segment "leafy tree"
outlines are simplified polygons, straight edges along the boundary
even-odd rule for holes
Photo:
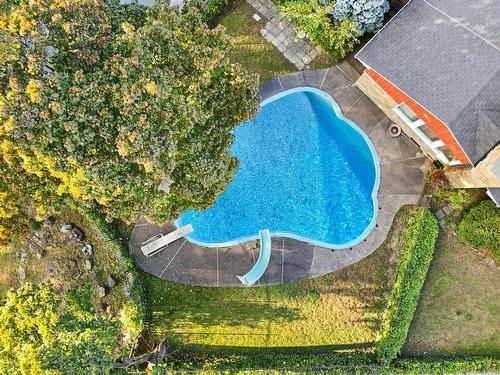
[[[8,149],[1,149],[2,157],[0,157],[0,174],[2,177],[0,180],[0,247],[8,244],[8,241],[12,233],[20,234],[29,229],[33,220],[39,220],[51,212],[57,205],[57,201],[51,191],[51,185],[55,182],[48,176],[43,176],[39,177],[35,175],[26,173],[22,167],[23,161],[16,153]]]
[[[331,13],[332,17],[337,21],[341,21],[346,18],[353,20],[357,24],[357,28],[363,33],[368,32],[374,32],[381,28],[383,23],[384,15],[389,9],[389,0],[337,0],[337,1]]]
[[[230,155],[229,149],[233,141],[232,131],[239,123],[253,117],[257,108],[257,80],[227,59],[230,43],[222,28],[208,29],[195,8],[184,9],[183,13],[162,4],[148,11],[138,6],[127,7],[119,5],[118,0],[39,0],[6,0],[0,18],[0,145],[7,173],[23,173],[33,180],[34,189],[23,201],[36,194],[43,196],[50,192],[53,200],[68,195],[80,201],[97,201],[109,215],[131,222],[143,211],[156,222],[173,218],[188,208],[204,209],[212,204],[231,179],[237,167],[237,160]],[[16,170],[6,156],[22,162]]]
[[[118,326],[116,322],[96,319],[91,311],[83,308],[76,300],[71,298],[63,299],[54,293],[49,286],[41,284],[37,286],[29,284],[16,291],[12,290],[8,292],[5,303],[0,309],[0,372],[6,374],[107,374],[112,367],[113,349],[118,339]]]

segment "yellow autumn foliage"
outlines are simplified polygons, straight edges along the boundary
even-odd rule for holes
[[[0,127],[0,135],[4,134],[8,134],[14,130],[15,126],[15,120],[14,116],[10,116],[4,121],[3,121]]]
[[[0,192],[0,218],[7,219],[12,218],[19,211],[17,206],[7,192]]]
[[[25,92],[33,103],[40,104],[41,104],[42,100],[40,93],[41,83],[40,81],[32,79],[30,79],[27,86],[26,87]]]
[[[146,91],[152,95],[156,95],[158,90],[157,84],[153,81],[149,81],[145,86]]]

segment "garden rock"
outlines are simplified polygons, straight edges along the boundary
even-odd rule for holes
[[[23,284],[26,278],[26,275],[24,267],[19,267],[18,270],[18,277],[21,284]]]
[[[92,263],[90,259],[86,259],[88,260],[85,260],[84,266],[86,271],[91,271],[92,269]]]
[[[103,286],[99,286],[97,289],[97,292],[98,298],[102,298],[106,296],[106,290]]]
[[[23,250],[25,249],[21,249],[18,253],[18,257],[19,261],[20,262],[22,263],[26,261],[27,255],[27,253]]]
[[[439,220],[443,219],[445,216],[445,212],[444,214],[443,210],[438,210],[435,214],[436,218]]]
[[[60,229],[61,232],[66,233],[70,232],[73,228],[72,224],[68,223],[65,223]]]
[[[450,215],[453,210],[452,206],[450,205],[452,204],[449,204],[447,205],[442,209],[443,211],[446,215]]]
[[[82,231],[77,228],[73,228],[71,231],[71,234],[73,238],[79,242],[83,239],[83,235]]]
[[[102,303],[98,303],[95,308],[96,312],[99,313],[103,313],[105,310],[104,305]]]
[[[106,283],[109,288],[113,288],[116,284],[116,281],[110,276],[108,276],[107,281],[107,283]]]
[[[92,256],[93,252],[93,248],[91,244],[86,244],[82,247],[82,251],[85,255],[89,256]]]
[[[53,226],[56,222],[56,218],[53,216],[49,216],[44,222],[45,225],[48,226]]]
[[[171,184],[172,182],[170,178],[170,177],[167,176],[167,177],[163,179],[163,180],[160,184],[158,188],[160,190],[166,193],[169,193]]]

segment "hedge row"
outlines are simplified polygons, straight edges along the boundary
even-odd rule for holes
[[[393,362],[391,367],[392,373],[411,374],[444,374],[449,373],[496,372],[500,371],[500,358],[484,357],[465,357],[463,358],[446,358],[424,359],[417,358],[413,359],[399,359]]]
[[[227,371],[233,373],[252,370],[252,373],[263,371],[267,373],[287,371],[303,371],[317,369],[323,369],[335,374],[364,374],[375,369],[382,369],[379,365],[375,363],[375,359],[372,355],[365,353],[338,353],[334,352],[328,353],[308,354],[302,353],[273,353],[271,349],[264,349],[258,353],[253,354],[229,355],[206,354],[200,355],[178,352],[169,358],[168,363],[155,366],[152,374],[164,374],[167,370],[169,374],[177,372],[202,371],[204,373],[219,373]]]
[[[396,279],[388,300],[388,304],[384,314],[382,325],[376,345],[376,356],[381,362],[386,363],[396,358],[407,337],[408,332],[420,295],[433,254],[439,230],[437,220],[431,212],[422,207],[418,207],[408,220],[408,226],[405,230],[400,241],[401,254],[399,259]]]
[[[129,348],[134,347],[140,334],[144,330],[145,324],[145,315],[144,294],[143,287],[140,276],[128,254],[127,249],[117,240],[118,234],[109,226],[100,210],[96,206],[88,207],[84,207],[68,199],[66,202],[67,206],[80,212],[87,220],[89,225],[97,232],[101,233],[104,237],[108,239],[107,246],[115,255],[117,264],[121,267],[125,275],[127,286],[126,291],[129,295],[129,301],[124,304],[119,317],[126,340],[125,344]]]
[[[237,373],[263,373],[267,374],[306,373],[316,371],[339,375],[374,374],[435,374],[496,371],[500,370],[500,359],[488,357],[440,358],[430,358],[398,359],[389,364],[382,366],[374,362],[374,357],[364,353],[312,354],[281,354],[265,353],[267,354],[222,356],[212,355],[205,355],[198,357],[186,354],[170,357],[167,364],[154,366],[151,374],[164,374],[166,370],[170,374],[202,371],[204,374]]]
[[[476,203],[468,210],[464,213],[462,218],[457,227],[457,231],[459,238],[475,247],[485,247],[491,251],[496,261],[500,263],[500,209],[496,207],[495,203],[490,200],[484,200]]]

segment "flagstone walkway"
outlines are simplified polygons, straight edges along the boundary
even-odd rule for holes
[[[261,35],[269,42],[275,46],[283,55],[288,60],[299,70],[307,68],[309,63],[318,55],[321,49],[315,46],[313,42],[307,38],[305,34],[298,31],[296,25],[281,14],[271,0],[246,0],[248,4],[252,6],[257,12],[261,16],[265,17],[268,21],[265,26],[260,31]]]

